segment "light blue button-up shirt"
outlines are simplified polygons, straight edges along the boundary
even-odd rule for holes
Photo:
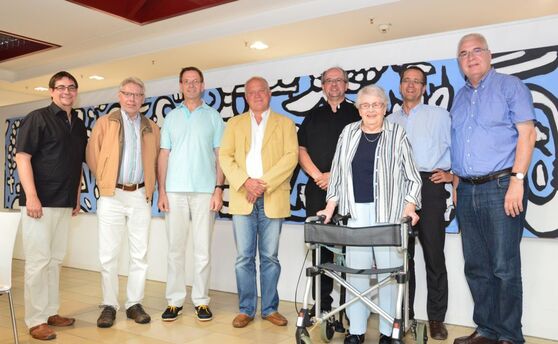
[[[124,110],[121,110],[122,122],[124,133],[124,142],[120,164],[120,168],[117,183],[122,184],[138,184],[144,181],[143,166],[141,150],[141,132],[140,134],[141,121],[140,114],[137,114],[133,120],[126,114]]]
[[[535,120],[535,116],[532,98],[530,91],[517,77],[498,73],[491,69],[475,89],[469,82],[460,89],[455,98],[451,109],[452,125],[452,147],[451,151],[453,172],[462,177],[484,176],[513,166],[514,163],[518,134],[515,124],[528,121]]]
[[[182,102],[178,107],[171,111],[165,118],[161,133],[161,148],[170,150],[166,180],[166,192],[190,192],[213,193],[216,180],[216,158],[214,149],[219,147],[224,128],[224,123],[219,113],[214,109],[204,103],[191,112]]]
[[[451,123],[449,113],[444,109],[439,107],[423,104],[419,104],[412,109],[408,115],[401,109],[391,114],[387,118],[390,122],[398,124],[404,128],[412,147],[412,152],[418,168],[422,172],[431,172],[437,169],[448,171],[451,166],[450,152],[451,140]]]

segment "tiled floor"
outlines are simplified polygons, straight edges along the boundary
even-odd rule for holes
[[[219,292],[211,292],[211,307],[215,318],[209,322],[200,322],[195,319],[192,304],[185,304],[184,315],[174,322],[168,323],[161,321],[160,316],[166,305],[164,297],[165,283],[147,281],[144,305],[146,310],[152,317],[152,323],[145,325],[140,325],[126,319],[125,312],[121,310],[117,315],[117,321],[111,329],[101,329],[96,327],[96,320],[100,311],[97,306],[100,299],[100,273],[68,268],[62,270],[61,291],[61,314],[78,318],[74,327],[57,329],[57,338],[49,343],[93,344],[106,343],[110,344],[171,343],[240,344],[263,343],[294,344],[296,313],[294,303],[281,301],[280,310],[289,320],[288,327],[277,327],[270,323],[259,318],[243,329],[232,328],[231,322],[237,312],[237,298],[235,294]],[[13,289],[20,343],[40,343],[29,336],[23,320],[23,261],[14,260],[13,266],[14,274]],[[0,344],[13,343],[7,297],[0,296]],[[449,326],[450,340],[444,342],[429,340],[429,344],[438,344],[453,343],[453,338],[471,333],[471,329],[457,326]],[[378,343],[377,320],[375,316],[370,319],[366,343]],[[532,338],[528,338],[526,342],[536,344],[548,344],[557,342]],[[314,343],[321,343],[319,328],[310,332]],[[336,333],[331,343],[343,343],[343,335]],[[121,278],[121,299],[125,296],[126,278]],[[414,343],[409,337],[405,342]]]

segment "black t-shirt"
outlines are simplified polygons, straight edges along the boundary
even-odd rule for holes
[[[68,120],[66,112],[59,108],[56,104],[52,103],[50,106],[33,111],[22,120],[16,139],[16,152],[24,152],[31,155],[31,162],[37,195],[43,207],[75,207],[77,199],[77,189],[81,179],[82,164],[85,159],[85,150],[87,142],[87,133],[83,122],[72,109],[71,125]],[[22,187],[19,201],[21,207],[26,205],[26,197]]]
[[[374,202],[374,190],[373,186],[374,180],[375,161],[376,149],[382,132],[373,134],[367,134],[362,132],[358,146],[352,161],[352,166],[353,188],[355,203],[369,203]]]
[[[346,100],[341,103],[335,113],[332,111],[331,107],[324,98],[307,114],[298,131],[298,138],[299,146],[305,147],[311,159],[318,169],[323,172],[329,172],[330,170],[338,139],[344,127],[349,124],[360,120],[360,115],[354,105]],[[310,179],[308,183],[314,183]]]

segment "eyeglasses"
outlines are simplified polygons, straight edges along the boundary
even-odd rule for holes
[[[182,83],[187,86],[193,85],[191,86],[197,86],[201,84],[203,82],[201,81],[196,79],[194,80],[183,80]]]
[[[336,79],[332,79],[328,78],[324,80],[324,83],[327,84],[341,83],[345,83],[347,81],[345,80],[340,78]]]
[[[126,98],[133,98],[138,99],[136,98],[141,98],[145,95],[142,93],[134,93],[122,91],[119,92]]]
[[[74,85],[64,86],[66,85],[59,85],[55,87],[54,88],[54,89],[60,92],[63,92],[67,90],[69,92],[75,92],[77,91],[77,87]]]
[[[405,78],[400,82],[402,83],[409,84],[420,85],[424,84],[424,82],[420,80],[416,79],[413,79]]]
[[[384,106],[385,108],[385,104],[381,103],[376,103],[376,102],[374,103],[363,103],[359,104],[359,109],[366,111],[371,110],[378,110],[383,108]]]
[[[475,48],[469,51],[463,51],[459,52],[458,57],[460,59],[464,59],[470,56],[477,57],[479,56],[484,52],[489,50],[485,48]]]

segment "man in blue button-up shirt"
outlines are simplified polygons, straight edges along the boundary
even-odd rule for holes
[[[416,226],[423,251],[427,275],[427,313],[429,321],[430,337],[437,340],[446,340],[448,334],[444,322],[447,309],[448,297],[448,283],[444,252],[445,236],[445,225],[444,216],[447,206],[446,201],[449,195],[445,188],[445,184],[452,181],[453,177],[449,171],[451,166],[450,155],[451,138],[450,133],[450,117],[448,112],[442,108],[421,103],[422,97],[426,89],[426,74],[419,67],[411,66],[401,71],[400,86],[400,91],[403,101],[402,108],[389,116],[388,120],[404,127],[412,147],[413,154],[422,179],[421,195],[423,204],[419,213],[420,219]],[[414,271],[414,238],[409,238],[409,270],[410,274],[409,285],[409,316],[414,319],[415,276]]]
[[[474,303],[473,319],[477,326],[476,331],[469,336],[455,339],[454,344],[511,343],[522,344],[524,340],[521,329],[522,295],[520,248],[527,197],[524,178],[529,166],[536,137],[534,126],[535,115],[530,91],[517,77],[497,73],[491,66],[491,55],[485,38],[479,34],[468,34],[460,40],[457,53],[460,67],[467,79],[466,85],[457,93],[451,110],[452,122],[452,171],[456,174],[457,194],[456,214],[461,229],[466,276]]]

